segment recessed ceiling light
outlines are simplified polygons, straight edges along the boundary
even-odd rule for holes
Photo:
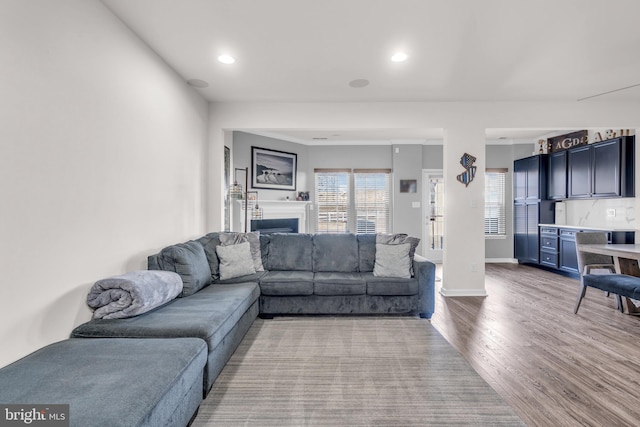
[[[225,64],[232,64],[235,62],[235,58],[232,57],[232,56],[225,54],[218,56],[218,61]]]
[[[402,52],[396,52],[391,58],[392,61],[395,62],[401,62],[405,61],[408,57],[408,56],[406,53]]]
[[[366,86],[370,84],[369,80],[365,79],[356,79],[349,82],[349,86],[353,87],[354,88],[361,88]]]

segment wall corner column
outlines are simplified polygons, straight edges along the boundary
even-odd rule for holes
[[[486,153],[486,143],[485,128],[477,125],[456,125],[445,130],[443,156],[444,190],[445,195],[443,269],[442,286],[440,292],[443,296],[486,296],[485,281],[484,196]],[[458,176],[468,171],[460,162],[465,153],[474,157],[475,174],[472,181],[466,185],[458,180]]]

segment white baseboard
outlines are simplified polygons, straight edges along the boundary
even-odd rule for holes
[[[518,262],[517,259],[511,258],[487,258],[486,260],[485,258],[485,263],[516,263]]]
[[[488,296],[485,289],[453,289],[455,290],[445,289],[444,287],[440,289],[440,294],[445,297],[456,297],[477,296],[484,297]]]

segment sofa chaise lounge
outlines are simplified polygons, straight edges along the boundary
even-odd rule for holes
[[[202,340],[191,338],[172,339],[67,339],[42,348],[0,370],[0,404],[8,405],[0,416],[0,425],[65,425],[76,427],[106,426],[115,427],[156,427],[161,426],[184,427],[193,419],[202,400],[203,369],[206,362],[206,345]],[[52,405],[69,405],[61,412],[54,412]]]

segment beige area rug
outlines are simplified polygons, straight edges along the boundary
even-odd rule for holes
[[[215,383],[212,390],[201,406],[193,426],[435,426],[451,425],[514,426],[524,424],[504,401],[470,366],[464,359],[425,319],[404,317],[321,317],[290,317],[256,321]]]

